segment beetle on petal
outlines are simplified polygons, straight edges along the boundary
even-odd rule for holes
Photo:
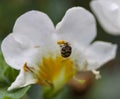
[[[55,27],[50,19],[47,15],[42,12],[38,11],[30,11],[24,14],[17,19],[14,26],[13,31],[13,32],[6,37],[3,41],[1,46],[4,57],[7,63],[13,68],[14,68],[21,71],[20,72],[16,79],[11,85],[8,89],[8,90],[12,90],[18,88],[24,87],[28,85],[37,83],[38,84],[46,86],[50,86],[56,88],[56,86],[58,90],[71,79],[75,77],[76,73],[80,71],[92,71],[98,78],[99,72],[95,71],[97,69],[105,63],[115,57],[117,45],[109,43],[108,42],[98,41],[91,44],[91,43],[96,36],[96,26],[95,19],[91,13],[85,9],[81,7],[73,7],[68,10],[63,18],[61,22],[58,23]]]

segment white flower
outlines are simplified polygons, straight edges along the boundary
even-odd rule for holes
[[[120,35],[120,0],[92,0],[90,4],[91,7],[96,16],[97,16],[98,20],[103,28],[109,33],[115,35]]]
[[[114,58],[116,53],[116,45],[109,43],[101,41],[98,41],[91,44],[91,43],[96,36],[96,25],[95,20],[92,14],[83,8],[79,7],[75,7],[68,10],[60,23],[59,22],[55,28],[53,24],[47,15],[41,12],[37,11],[30,11],[24,14],[18,18],[14,26],[13,31],[13,32],[6,37],[2,43],[2,51],[5,59],[8,64],[12,67],[21,71],[16,79],[8,89],[9,90],[10,90],[23,87],[28,85],[37,83],[43,85],[54,86],[58,87],[58,89],[66,83],[72,78],[74,78],[75,74],[79,71],[92,71],[98,76],[99,72],[94,71],[108,61]],[[67,52],[64,51],[69,51]]]

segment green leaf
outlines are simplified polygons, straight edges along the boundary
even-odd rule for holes
[[[5,69],[7,64],[5,63],[2,53],[0,51],[0,73]]]
[[[62,88],[61,89],[61,90],[57,92],[57,93],[52,96],[50,96],[51,94],[50,93],[50,89],[49,92],[45,94],[44,91],[43,94],[43,99],[75,99],[73,98],[75,97],[71,98],[72,96],[71,91],[69,87],[70,86],[65,85],[67,86],[65,86]],[[49,90],[43,87],[43,92],[44,90],[45,91]],[[52,90],[51,89],[51,91],[52,91]],[[48,97],[48,95],[49,95],[49,96]]]
[[[54,87],[44,86],[43,89],[43,95],[44,99],[52,99],[56,97],[62,90],[64,88],[60,88],[58,91],[58,89]]]
[[[7,89],[8,88],[0,88],[0,99],[21,99],[26,93],[30,88],[30,86],[26,86],[28,87],[23,88],[13,91],[8,92]]]
[[[6,84],[10,85],[15,79],[17,76],[19,72],[19,71],[16,70],[12,68],[8,65],[6,63],[4,60],[2,53],[0,51],[0,86],[3,85],[1,86],[5,85],[6,87]]]
[[[28,86],[24,88],[23,88],[13,91],[8,92],[7,90],[8,88],[11,84],[16,78],[19,72],[19,71],[16,70],[7,65],[5,61],[4,60],[2,53],[0,51],[0,99],[21,99],[27,92],[30,88],[30,86]]]
[[[12,67],[7,67],[4,71],[3,73],[5,78],[6,78],[7,83],[10,84],[12,83],[10,82],[13,82],[17,76],[18,75],[18,71],[11,68]]]

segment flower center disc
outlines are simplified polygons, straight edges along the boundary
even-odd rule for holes
[[[61,56],[56,56],[58,57],[54,58],[50,56],[49,57],[45,58],[47,57],[43,57],[42,62],[39,66],[40,67],[38,77],[38,84],[45,85],[45,86],[47,85],[54,86],[63,84],[67,83],[67,81],[71,79],[75,75],[76,71],[73,61],[69,58],[65,58]]]

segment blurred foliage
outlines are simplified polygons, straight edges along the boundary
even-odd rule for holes
[[[0,53],[0,87],[6,86],[7,85],[5,84],[10,85],[10,83],[14,81],[15,77],[18,75],[18,71],[15,70],[11,68],[6,64],[4,60],[1,52]]]
[[[101,27],[97,21],[97,30],[98,36],[97,34],[96,40],[101,40],[111,42],[118,44],[117,58],[114,60],[113,60],[101,68],[100,69],[102,75],[102,79],[93,81],[89,88],[82,90],[79,92],[77,92],[74,90],[69,86],[64,87],[60,93],[54,98],[57,99],[120,99],[120,93],[119,95],[120,89],[120,36],[115,36],[107,34]],[[65,13],[67,9],[72,7],[75,6],[81,6],[91,11],[89,7],[89,4],[90,0],[0,0],[0,42],[10,33],[11,33],[15,22],[18,17],[24,13],[30,10],[38,10],[48,14],[49,17],[51,18],[55,25],[61,20]],[[1,53],[0,54],[0,99],[18,99],[25,94],[30,87],[29,86],[27,87],[12,93],[7,92],[6,90],[7,88],[15,78],[17,76],[18,72],[18,71],[15,70],[10,68],[3,60]],[[43,97],[43,93],[40,86],[35,85],[29,91],[26,97],[23,98],[25,99],[42,99]],[[14,95],[17,98],[13,98]]]

